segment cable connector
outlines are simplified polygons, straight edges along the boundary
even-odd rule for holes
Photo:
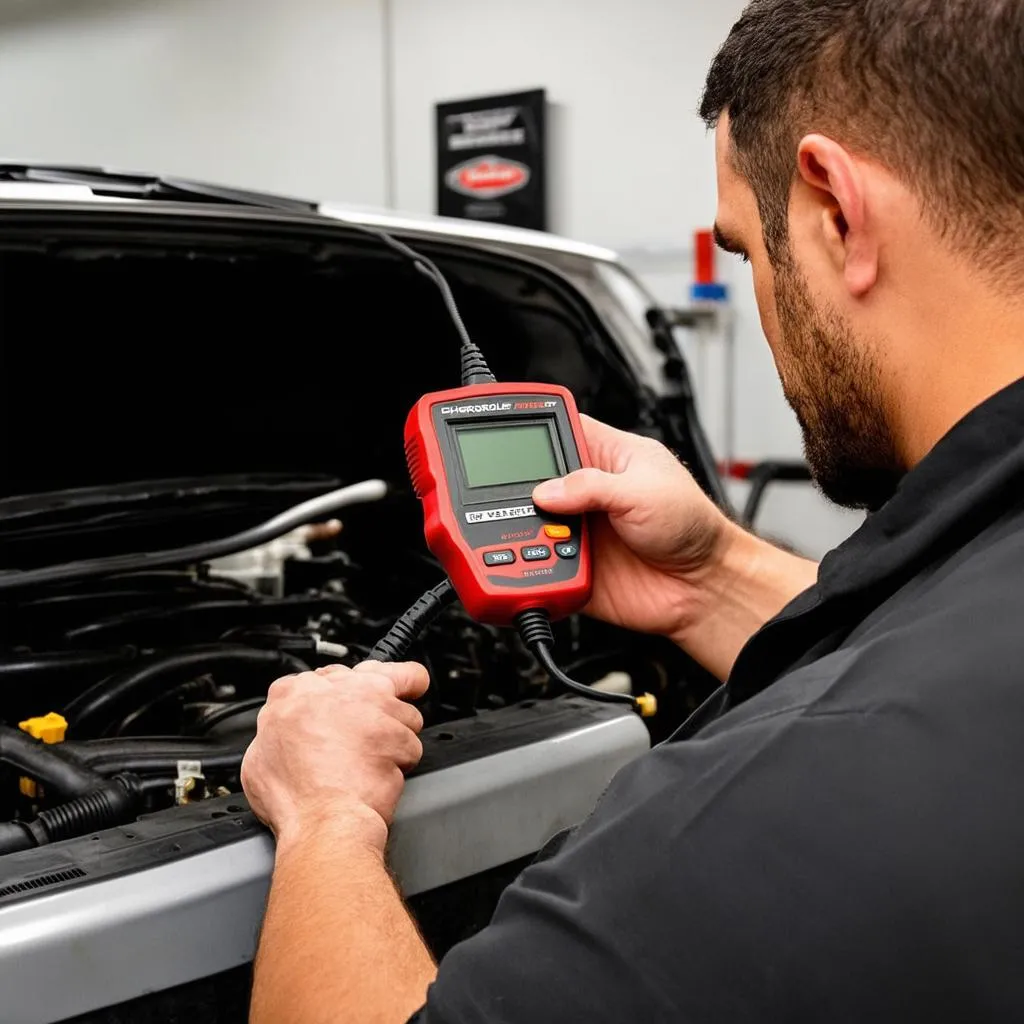
[[[656,696],[650,693],[645,692],[635,698],[636,704],[641,717],[646,718],[654,717],[657,713],[658,709],[658,704]]]
[[[463,386],[496,383],[496,378],[490,369],[479,347],[473,342],[464,342],[461,352],[461,381]]]
[[[529,609],[516,616],[516,622],[521,638],[551,678],[572,692],[592,700],[607,703],[628,704],[643,717],[649,717],[656,712],[656,702],[652,695],[646,694],[639,698],[629,694],[599,690],[571,679],[555,663],[552,652],[554,641],[548,613],[542,609]]]
[[[400,661],[404,658],[415,641],[446,607],[455,601],[457,595],[450,580],[446,579],[433,588],[427,591],[404,613],[397,620],[385,636],[375,644],[367,656],[367,660],[387,663]]]

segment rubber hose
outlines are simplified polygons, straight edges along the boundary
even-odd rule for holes
[[[94,762],[95,770],[104,773],[119,773],[127,772],[141,776],[147,776],[155,774],[176,776],[179,760],[196,760],[201,762],[204,772],[208,770],[231,770],[239,768],[245,753],[245,749],[218,748],[201,752],[186,753],[182,757],[156,754],[127,754],[119,758],[104,759]]]
[[[35,847],[36,841],[27,827],[20,822],[0,822],[0,856]]]
[[[0,682],[7,684],[31,681],[33,676],[44,675],[69,674],[91,669],[114,668],[135,657],[137,651],[129,646],[113,650],[99,651],[92,650],[43,652],[9,656],[0,660]]]
[[[298,658],[284,652],[263,650],[239,645],[205,645],[158,656],[141,665],[104,680],[83,692],[66,706],[63,712],[76,736],[88,731],[99,732],[175,684],[206,672],[226,667],[264,668],[269,675],[276,672],[290,673],[306,671],[308,667]]]
[[[141,757],[163,758],[167,760],[200,759],[210,753],[222,753],[235,748],[211,739],[167,736],[114,737],[83,741],[69,741],[61,745],[68,755],[81,765],[90,768],[97,764],[124,758]]]
[[[95,790],[67,803],[42,811],[29,827],[42,845],[120,824],[133,817],[141,792],[138,781],[129,775],[119,775],[107,781]]]
[[[90,792],[103,784],[104,780],[99,774],[77,762],[68,755],[61,753],[58,745],[46,745],[20,730],[0,725],[0,761],[16,768],[63,796],[75,798]]]
[[[75,759],[95,772],[103,774],[129,772],[141,775],[164,773],[176,774],[178,762],[182,760],[198,760],[212,769],[237,768],[240,764],[248,743],[236,747],[210,741],[153,737],[128,737],[64,744]]]

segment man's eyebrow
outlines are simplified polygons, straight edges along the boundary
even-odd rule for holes
[[[713,226],[713,234],[716,245],[721,249],[726,252],[738,255],[745,255],[746,253],[742,245],[725,234],[717,223]]]

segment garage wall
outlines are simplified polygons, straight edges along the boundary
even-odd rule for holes
[[[91,0],[31,0],[21,4],[0,0],[0,153],[10,157],[106,164],[125,169],[155,170],[300,195],[340,195],[356,203],[379,205],[385,202],[381,11],[378,0],[126,0],[120,3]]]
[[[552,104],[550,200],[553,231],[619,249],[663,303],[684,304],[692,272],[691,233],[714,219],[713,145],[694,113],[707,64],[743,6],[743,0],[517,0],[515,5],[483,4],[475,0],[78,0],[0,0],[0,155],[155,170],[292,194],[429,213],[434,209],[433,105],[438,101],[543,86]],[[800,441],[757,321],[748,269],[723,256],[721,276],[734,287],[735,383],[729,389],[721,337],[682,340],[697,374],[702,410],[717,450],[724,453],[730,392],[735,456],[742,459],[800,456]],[[829,509],[809,487],[787,487],[769,497],[761,527],[818,554],[846,535],[857,521]]]

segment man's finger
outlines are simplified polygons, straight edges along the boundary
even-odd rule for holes
[[[605,472],[598,469],[581,469],[562,478],[546,481],[538,485],[533,492],[534,502],[543,509],[554,513],[575,514],[597,511],[612,513],[625,513],[633,506],[633,498],[619,474]]]
[[[354,672],[371,672],[388,677],[394,683],[396,696],[403,700],[414,700],[424,695],[429,687],[429,674],[424,666],[414,662],[396,663],[387,663],[372,661],[365,661],[356,666]]]

